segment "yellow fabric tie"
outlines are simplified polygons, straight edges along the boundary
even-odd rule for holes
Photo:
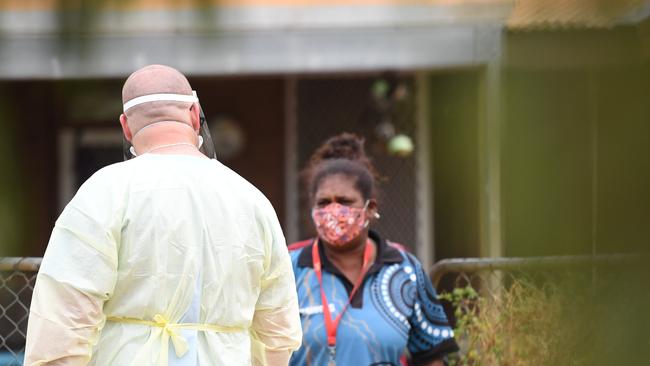
[[[246,331],[246,327],[228,327],[209,324],[189,323],[171,323],[166,317],[161,314],[155,314],[152,321],[123,317],[107,317],[108,321],[120,323],[143,325],[154,327],[162,328],[161,337],[161,351],[159,365],[168,365],[168,346],[171,339],[176,356],[180,358],[188,352],[188,345],[186,340],[179,334],[178,330],[185,330],[208,331],[222,333],[230,333]]]

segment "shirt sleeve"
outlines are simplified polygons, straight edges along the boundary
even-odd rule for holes
[[[96,343],[104,323],[103,304],[112,294],[117,274],[117,243],[120,233],[120,216],[116,212],[113,198],[103,182],[91,178],[79,191],[63,212],[55,224],[36,282],[33,294],[26,338],[25,365],[87,365],[92,355],[92,348]]]
[[[291,261],[283,234],[275,213],[269,203],[265,216],[265,232],[267,252],[261,284],[261,292],[256,305],[256,309],[252,325],[254,347],[258,348],[253,357],[257,356],[256,363],[270,366],[281,365],[287,365],[292,352],[301,346],[302,331],[300,322],[294,276]]]
[[[434,360],[444,358],[447,354],[459,351],[453,336],[453,331],[449,324],[442,305],[438,300],[436,292],[429,278],[424,272],[420,263],[412,255],[408,254],[408,259],[411,263],[416,281],[416,293],[413,312],[409,320],[411,327],[407,346],[415,364],[420,365]]]

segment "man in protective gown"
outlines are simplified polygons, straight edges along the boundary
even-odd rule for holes
[[[162,65],[151,65],[137,71],[128,78],[123,88],[124,115],[119,116],[123,131],[135,158],[103,168],[85,182],[56,222],[37,279],[30,311],[25,358],[25,365],[206,365],[287,365],[291,352],[301,345],[301,329],[291,264],[283,235],[274,210],[268,200],[248,182],[216,160],[208,158],[198,150],[203,142],[198,100],[186,78],[176,70]]]

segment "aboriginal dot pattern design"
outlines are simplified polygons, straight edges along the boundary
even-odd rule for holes
[[[444,341],[453,337],[453,331],[449,326],[442,306],[437,300],[435,291],[426,277],[419,263],[409,254],[405,254],[406,260],[402,263],[384,267],[377,275],[377,280],[373,282],[371,289],[371,296],[373,303],[385,321],[410,340],[408,345],[411,352],[421,352],[435,347]]]

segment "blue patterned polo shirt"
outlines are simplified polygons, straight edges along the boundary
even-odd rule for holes
[[[405,355],[409,354],[414,364],[419,365],[444,356],[458,349],[442,306],[436,298],[436,293],[418,260],[398,246],[387,242],[371,231],[369,237],[379,244],[376,259],[365,277],[361,288],[354,296],[338,327],[336,350],[336,364],[340,366],[360,366],[401,365]],[[314,271],[311,253],[313,244],[312,240],[294,244],[290,246],[299,304],[303,333],[303,346],[292,355],[290,366],[316,365],[327,365],[329,358],[319,284]],[[322,278],[332,317],[336,317],[346,304],[353,286],[327,258],[321,244],[319,247],[323,269]]]

